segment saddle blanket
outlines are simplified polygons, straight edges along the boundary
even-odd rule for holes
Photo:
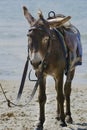
[[[62,45],[64,52],[65,57],[66,59],[67,67],[67,71],[68,71],[70,67],[73,68],[70,66],[74,66],[74,67],[81,64],[76,63],[78,64],[75,64],[75,62],[77,62],[78,57],[82,57],[82,49],[80,37],[80,34],[78,30],[75,26],[72,25],[67,28],[64,28],[63,30],[64,34],[62,34],[60,30],[56,29],[53,30],[57,33],[56,34],[58,37],[60,41],[60,42]],[[68,47],[69,53],[67,50]],[[67,55],[69,55],[68,59],[67,56]]]

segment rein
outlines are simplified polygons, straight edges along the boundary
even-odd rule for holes
[[[27,73],[28,69],[29,59],[30,61],[29,54],[29,47],[28,50],[28,54],[27,59],[25,64],[23,73],[21,82],[18,94],[17,99],[18,100],[21,96],[24,86]],[[26,105],[27,104],[23,105],[19,105],[15,103],[14,103],[8,99],[3,88],[1,84],[0,85],[1,89],[6,100],[9,107],[12,107],[11,104],[14,106],[22,107]]]
[[[20,107],[24,107],[30,103],[34,96],[39,84],[41,79],[42,79],[44,70],[45,69],[47,68],[47,64],[46,59],[48,55],[48,51],[50,44],[50,40],[51,36],[49,34],[49,38],[47,46],[47,51],[45,55],[44,59],[42,63],[42,66],[40,74],[37,80],[31,80],[30,77],[31,70],[30,69],[29,76],[29,80],[32,81],[36,81],[36,83],[35,84],[32,92],[27,103],[23,105],[19,105],[15,103],[14,103],[8,99],[3,88],[1,84],[0,85],[1,89],[6,100],[8,105],[8,107],[12,107],[12,105],[15,106]],[[21,95],[23,91],[24,86],[27,73],[28,69],[29,59],[30,61],[29,54],[29,45],[28,48],[28,54],[27,59],[25,64],[23,73],[21,82],[18,93],[17,98],[18,102],[21,97]]]

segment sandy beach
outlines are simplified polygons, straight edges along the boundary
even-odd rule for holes
[[[81,34],[82,45],[83,51],[83,58],[82,65],[81,67],[77,67],[76,70],[75,80],[73,80],[71,98],[71,109],[73,121],[73,124],[67,124],[68,126],[63,128],[59,127],[59,125],[55,118],[56,116],[56,93],[54,85],[54,83],[49,81],[47,84],[47,89],[46,94],[47,92],[46,113],[46,120],[44,124],[44,130],[87,130],[87,0],[78,0],[74,1],[70,0],[63,1],[57,0],[51,1],[53,0],[42,0],[44,1],[38,0],[39,1],[31,0],[0,0],[0,81],[7,96],[12,102],[15,102],[19,88],[20,83],[20,79],[23,71],[24,65],[26,61],[27,55],[27,42],[28,44],[27,34],[29,29],[29,25],[24,17],[22,8],[24,5],[28,7],[29,10],[35,18],[36,19],[38,18],[37,13],[39,9],[41,9],[45,18],[49,17],[48,16],[48,13],[53,10],[56,14],[62,14],[66,16],[71,16],[71,23],[76,26],[79,30]],[[15,107],[9,108],[4,97],[0,87],[0,130],[34,130],[35,126],[38,121],[39,112],[38,97],[38,90],[36,93],[31,103],[26,106],[21,108],[19,107]],[[26,81],[26,82],[22,96],[19,104],[23,104],[27,103],[28,100],[33,88],[34,84],[29,82],[30,81]],[[34,76],[31,77],[35,78]]]
[[[77,86],[78,87],[73,87],[74,83],[72,86],[71,103],[71,107],[73,122],[73,124],[68,124],[68,126],[63,128],[61,128],[55,118],[56,116],[56,93],[54,88],[54,84],[53,82],[50,86],[48,82],[47,85],[47,93],[46,112],[46,120],[44,124],[44,130],[87,130],[87,91],[86,86],[84,86],[80,88]],[[0,130],[34,130],[36,124],[38,120],[39,107],[38,104],[38,92],[37,90],[36,94],[31,103],[26,106],[21,108],[19,107],[15,107],[9,108],[2,93],[1,88],[0,90]],[[17,95],[17,94],[19,87],[20,82],[16,80],[11,80],[5,81],[7,80],[1,80],[0,82],[2,85],[8,98],[14,102],[15,102]],[[28,101],[30,93],[32,92],[33,87],[33,83],[30,83],[28,80],[25,85],[25,86],[20,103],[20,104],[24,104]]]

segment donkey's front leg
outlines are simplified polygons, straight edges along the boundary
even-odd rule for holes
[[[45,105],[46,99],[46,95],[45,91],[46,87],[45,84],[46,86],[46,79],[44,77],[40,80],[39,87],[39,94],[38,98],[40,110],[39,119],[39,123],[37,124],[37,128],[34,130],[43,130],[43,124],[45,120]]]
[[[63,88],[63,73],[59,75],[58,78],[57,80],[56,78],[56,84],[57,98],[57,108],[58,120],[60,117],[60,125],[63,127],[68,125],[65,123],[65,119],[64,108],[64,101]]]

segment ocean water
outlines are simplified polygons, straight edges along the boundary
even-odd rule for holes
[[[56,12],[54,13],[59,13],[63,14],[67,16],[68,15],[72,16],[71,22],[80,30],[82,43],[83,51],[83,65],[76,68],[76,73],[75,80],[74,82],[83,84],[87,85],[87,1],[85,0],[74,0],[76,1],[68,0],[63,1],[57,0],[42,0],[44,1],[38,0],[0,0],[0,79],[7,79],[5,80],[12,79],[21,79],[22,74],[24,65],[26,60],[27,54],[27,32],[29,28],[29,26],[26,20],[23,15],[22,7],[23,5],[27,6],[27,7],[31,13],[35,18],[39,18],[38,17],[37,13],[39,9],[41,9],[45,18],[49,17],[48,16],[48,12],[52,10]]]

